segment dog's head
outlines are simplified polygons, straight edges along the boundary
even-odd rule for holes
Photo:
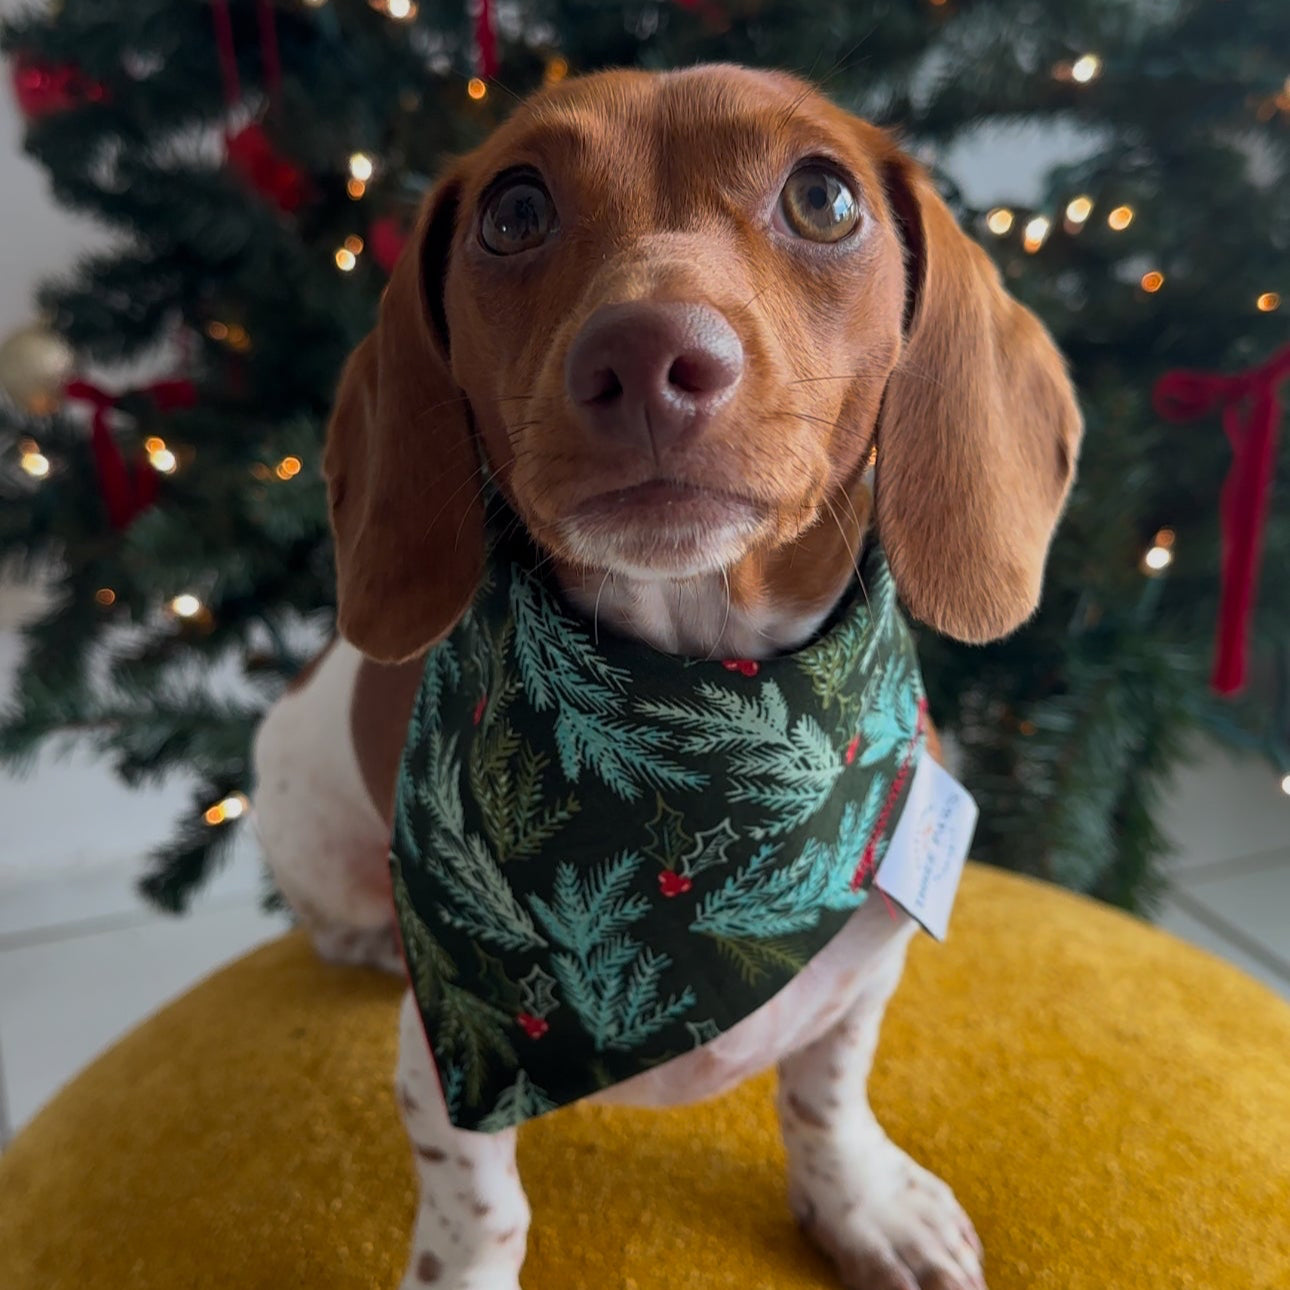
[[[991,261],[961,231],[925,174],[887,136],[786,75],[712,66],[672,73],[610,72],[564,83],[529,100],[483,146],[454,164],[431,195],[385,293],[377,326],[347,364],[325,452],[337,553],[340,631],[369,656],[385,661],[411,657],[449,629],[474,596],[484,549],[480,446],[496,479],[538,543],[566,564],[654,578],[680,578],[780,556],[840,509],[854,533],[859,485],[876,447],[876,523],[904,599],[915,616],[959,639],[981,642],[1013,631],[1036,607],[1048,544],[1072,477],[1081,423],[1062,361],[1041,324],[1005,292]]]

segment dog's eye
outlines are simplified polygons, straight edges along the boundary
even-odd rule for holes
[[[480,240],[486,249],[498,255],[511,255],[539,246],[555,231],[557,220],[554,204],[549,194],[536,176],[523,175],[501,184],[485,200],[480,228]]]
[[[807,165],[794,172],[787,181],[781,199],[783,215],[790,229],[801,237],[818,242],[837,242],[853,231],[860,221],[860,209],[856,196],[848,186],[835,172],[820,165]]]

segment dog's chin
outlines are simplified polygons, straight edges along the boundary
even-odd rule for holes
[[[746,554],[767,526],[767,508],[753,499],[726,492],[670,481],[652,481],[632,487],[598,494],[581,503],[557,525],[563,547],[577,564],[643,580],[669,580],[691,578],[730,567]]]

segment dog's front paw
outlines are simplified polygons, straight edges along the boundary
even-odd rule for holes
[[[803,1159],[790,1183],[790,1203],[801,1225],[834,1261],[848,1290],[985,1290],[981,1245],[971,1222],[948,1187],[884,1137],[862,1151],[863,1158]]]

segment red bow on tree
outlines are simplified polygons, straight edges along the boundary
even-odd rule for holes
[[[1276,387],[1290,375],[1290,345],[1263,364],[1237,375],[1175,370],[1160,377],[1153,391],[1154,406],[1161,417],[1174,422],[1193,420],[1221,410],[1224,429],[1233,451],[1233,462],[1222,489],[1220,507],[1222,538],[1222,579],[1216,655],[1211,683],[1215,691],[1226,696],[1239,692],[1245,684],[1248,661],[1249,635],[1257,589],[1259,565],[1276,461],[1277,430],[1281,411]]]
[[[492,0],[475,0],[475,39],[479,73],[485,80],[496,75],[499,64],[499,59],[494,21]]]
[[[68,399],[86,402],[92,406],[91,445],[102,498],[112,527],[118,530],[125,530],[138,515],[152,505],[157,493],[157,475],[150,466],[140,462],[131,472],[109,424],[109,414],[125,395],[113,395],[86,381],[76,380],[69,383],[65,392]],[[150,398],[161,412],[193,407],[196,402],[196,391],[192,381],[177,379],[157,383],[126,393],[132,396],[142,395]]]
[[[87,102],[100,102],[107,98],[106,88],[72,64],[57,64],[20,54],[13,59],[12,80],[15,97],[21,112],[29,120],[35,120],[73,108]]]
[[[261,123],[254,122],[225,138],[229,166],[251,187],[286,214],[299,209],[309,197],[309,183],[302,170],[279,153]],[[231,113],[237,109],[243,97],[236,50],[234,29],[228,0],[212,0],[212,13],[225,100]],[[278,99],[281,91],[282,71],[273,8],[269,0],[256,0],[261,66],[270,100]]]

